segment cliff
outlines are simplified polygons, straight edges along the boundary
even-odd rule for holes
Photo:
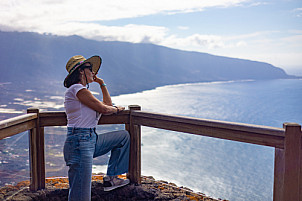
[[[117,201],[154,200],[177,200],[181,201],[186,200],[215,201],[219,200],[211,198],[201,193],[195,193],[191,190],[187,188],[183,187],[178,187],[174,184],[163,181],[157,181],[150,177],[142,177],[142,185],[137,185],[131,184],[121,188],[114,190],[110,192],[103,192],[103,186],[102,181],[103,175],[94,175],[92,179],[93,179],[92,188],[92,201]],[[67,200],[68,192],[68,182],[67,178],[48,178],[47,180],[46,189],[35,192],[30,192],[28,187],[29,185],[29,181],[20,182],[15,186],[5,186],[0,189],[0,200],[9,200],[14,201],[21,200],[23,201],[28,200],[37,200],[41,201],[52,200]]]

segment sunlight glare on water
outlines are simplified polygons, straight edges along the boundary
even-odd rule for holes
[[[274,149],[269,147],[192,135],[152,128],[142,127],[142,175],[153,175],[157,179],[161,179],[188,187],[214,197],[232,200],[272,200],[273,188]],[[301,96],[299,92],[302,88],[302,80],[284,80],[256,81],[248,80],[248,81],[187,84],[159,87],[155,89],[133,94],[121,95],[112,98],[115,104],[125,106],[135,104],[140,105],[143,111],[227,121],[279,127],[286,121],[301,123],[302,117],[302,109],[300,104],[293,104],[301,101]]]

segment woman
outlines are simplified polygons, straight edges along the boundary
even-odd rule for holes
[[[125,108],[118,106],[113,106],[109,93],[103,80],[96,76],[101,65],[102,59],[98,56],[94,56],[86,60],[83,56],[78,55],[73,57],[67,62],[66,69],[68,74],[64,81],[64,86],[68,88],[65,93],[65,100],[64,104],[67,117],[67,136],[64,147],[64,158],[68,167],[69,165],[68,175],[70,187],[68,200],[91,200],[91,188],[92,166],[93,158],[103,155],[110,151],[111,153],[107,171],[107,175],[104,179],[104,190],[109,191],[128,184],[128,179],[123,180],[116,176],[128,172],[129,156],[129,133],[124,130],[111,132],[97,136],[95,129],[101,115],[105,115],[116,114]],[[103,95],[103,102],[99,101],[88,89],[90,83],[95,82],[99,84]]]

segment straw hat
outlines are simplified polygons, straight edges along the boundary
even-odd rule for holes
[[[65,84],[66,82],[66,81],[72,73],[82,65],[86,63],[91,63],[92,65],[92,69],[95,74],[98,72],[102,62],[102,60],[100,56],[93,56],[87,59],[80,55],[77,55],[70,58],[66,65],[66,69],[69,74],[66,77],[64,81]]]

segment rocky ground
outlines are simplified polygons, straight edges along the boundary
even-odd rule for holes
[[[201,193],[196,193],[189,189],[184,187],[178,187],[174,184],[163,181],[157,181],[152,177],[142,177],[142,185],[137,185],[131,184],[121,188],[108,192],[103,192],[103,175],[99,174],[93,176],[92,189],[92,201],[115,201],[158,200],[158,201],[165,200],[175,200],[181,201],[186,200],[217,201],[222,199],[213,199]],[[0,189],[0,200],[7,201],[27,201],[31,200],[44,201],[56,201],[67,200],[68,190],[68,178],[48,178],[46,181],[46,189],[41,190],[34,192],[29,191],[29,181],[19,182],[16,186],[8,185]]]

